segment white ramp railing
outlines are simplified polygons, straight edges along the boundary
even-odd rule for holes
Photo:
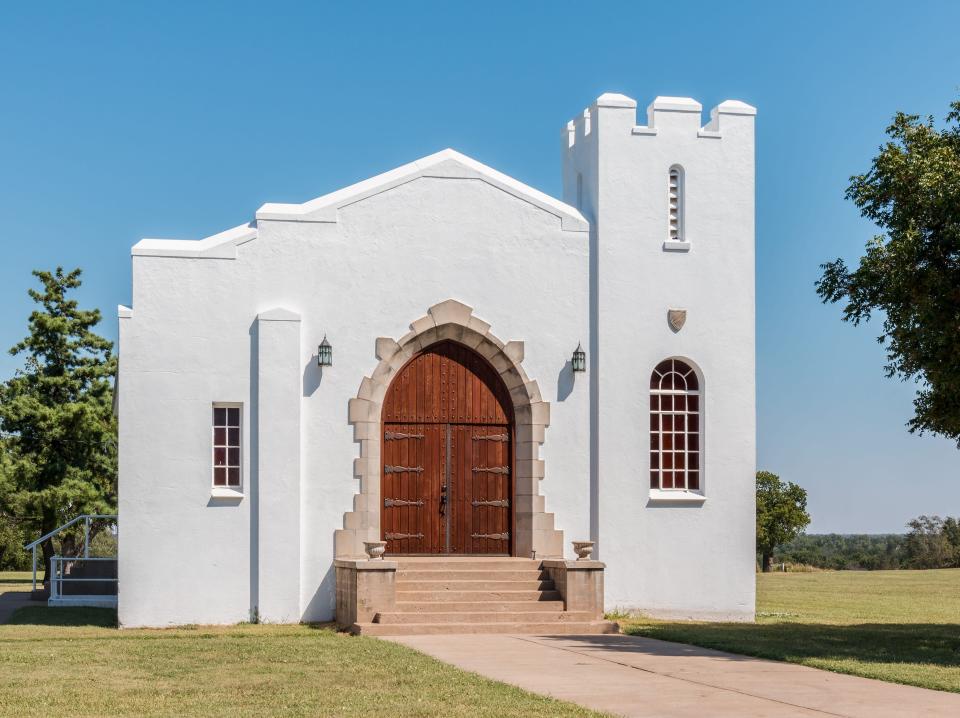
[[[81,521],[84,523],[83,559],[93,560],[89,557],[90,542],[89,538],[91,522],[95,520],[108,519],[117,520],[118,515],[84,514],[76,517],[63,525],[44,535],[32,542],[25,545],[23,549],[32,551],[32,588],[35,592],[37,585],[37,548],[45,541],[57,535]],[[53,590],[52,579],[54,566],[51,564],[51,595]],[[63,559],[70,560],[68,556]],[[116,560],[115,557],[108,560]],[[53,557],[55,559],[62,557]]]
[[[103,584],[111,583],[116,585],[119,579],[115,576],[109,577],[95,576],[75,577],[70,575],[70,571],[76,569],[78,565],[87,568],[93,563],[105,564],[109,562],[116,564],[116,557],[90,557],[84,558],[53,556],[51,560],[49,580],[50,584],[50,605],[54,605],[64,597],[64,583],[71,588],[66,595],[82,597],[88,599],[94,596],[117,596],[117,590],[115,585],[111,593],[103,593]],[[80,586],[89,586],[93,584],[100,584],[95,586],[93,593],[80,591]]]

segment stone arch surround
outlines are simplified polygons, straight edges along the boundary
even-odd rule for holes
[[[545,474],[545,463],[539,456],[550,414],[550,403],[543,401],[536,381],[529,379],[521,364],[524,357],[524,343],[520,341],[503,342],[490,332],[490,324],[472,315],[472,308],[450,298],[429,308],[426,315],[413,322],[408,333],[398,340],[380,337],[376,341],[376,353],[379,363],[371,376],[362,378],[357,397],[349,400],[348,421],[354,428],[354,440],[360,444],[360,456],[354,461],[354,477],[360,480],[359,492],[354,496],[353,510],[344,514],[343,525],[335,534],[335,556],[342,559],[365,557],[363,542],[380,540],[382,402],[392,380],[409,359],[423,349],[443,340],[456,341],[479,352],[499,374],[509,391],[515,414],[515,448],[514,505],[515,521],[514,554],[521,557],[560,558],[563,552],[563,533],[554,528],[554,515],[545,512],[545,498],[540,495],[539,485]]]

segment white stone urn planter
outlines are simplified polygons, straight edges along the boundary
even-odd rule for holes
[[[382,560],[386,547],[386,541],[364,541],[365,552],[371,560]]]
[[[589,560],[594,548],[594,541],[572,541],[574,551],[577,555],[577,560]]]

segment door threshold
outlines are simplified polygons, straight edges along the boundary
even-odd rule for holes
[[[463,558],[467,559],[478,558],[523,558],[513,556],[509,554],[456,554],[438,553],[434,554],[422,553],[390,553],[384,555],[384,559],[397,558]]]

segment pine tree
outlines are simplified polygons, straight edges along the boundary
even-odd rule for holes
[[[99,310],[79,310],[76,300],[66,298],[69,291],[80,287],[80,268],[67,273],[59,266],[54,272],[34,271],[43,291],[29,290],[30,297],[39,305],[28,318],[29,335],[10,350],[11,355],[24,357],[24,367],[0,387],[0,428],[8,448],[7,491],[0,498],[0,509],[20,517],[36,517],[39,531],[44,534],[81,513],[114,513],[116,508],[116,422],[112,412],[112,380],[116,371],[116,359],[112,355],[112,343],[91,330],[102,320]],[[50,539],[42,544],[43,567],[48,570],[54,547]]]

